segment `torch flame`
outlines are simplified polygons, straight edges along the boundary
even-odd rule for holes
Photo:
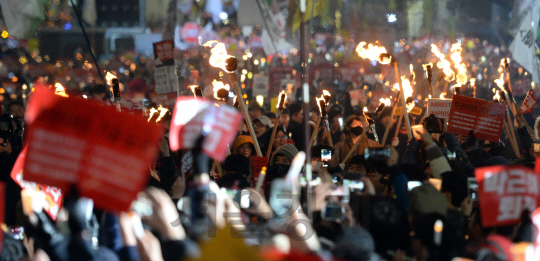
[[[367,43],[365,42],[360,42],[357,47],[356,51],[361,58],[365,59],[369,59],[373,61],[378,61],[382,63],[384,62],[382,61],[381,60],[381,54],[383,54],[387,53],[386,49],[384,47],[380,47],[372,44],[367,45],[367,49],[365,47]]]
[[[159,115],[155,122],[159,122],[169,111],[167,108],[163,108],[162,105],[159,105],[158,109],[152,108],[150,108],[150,114],[148,120],[149,123],[155,113],[159,113]]]
[[[470,85],[471,87],[475,86],[476,79],[475,78],[471,78],[470,81]]]
[[[493,100],[500,101],[500,97],[499,92],[497,89],[495,96],[494,94]]]
[[[501,73],[500,78],[494,80],[494,81],[501,90],[504,90],[504,85],[505,81],[504,78],[504,74]]]
[[[112,80],[118,77],[115,76],[115,75],[108,71],[107,72],[107,73],[105,77],[106,81],[108,85],[112,85]]]
[[[380,103],[384,103],[386,107],[387,106],[391,106],[391,100],[388,98],[381,98],[379,99]]]
[[[449,82],[454,80],[455,76],[455,72],[451,69],[451,65],[449,61],[445,59],[445,55],[440,52],[435,44],[431,44],[432,49],[431,50],[433,54],[439,58],[441,60],[437,63],[437,67],[443,70],[443,72],[445,75],[445,81]]]
[[[62,85],[63,84],[57,83],[55,85],[55,94],[63,97],[70,97],[66,94],[65,89]]]
[[[501,59],[501,61],[500,66],[504,68],[506,68],[506,64],[511,64],[510,63],[510,59],[508,58],[505,58]],[[506,63],[505,62],[506,60]]]
[[[368,111],[367,107],[364,107],[363,110],[364,113],[367,113]]]
[[[327,106],[328,106],[330,102],[331,96],[330,92],[326,91],[328,90],[323,90],[323,92],[322,96],[325,100]]]
[[[224,43],[219,43],[218,41],[212,40],[213,41],[209,41],[202,45],[202,46],[207,47],[211,47],[215,44],[216,44],[211,50],[211,55],[209,59],[209,62],[211,66],[223,69],[227,72],[229,72],[226,68],[226,60],[229,58],[234,57],[227,54],[227,51]]]
[[[462,51],[461,43],[456,43],[452,45],[451,50],[451,58],[455,65],[454,67],[456,68],[457,72],[456,80],[459,85],[464,85],[468,82],[467,75],[467,71],[466,66],[462,61],[461,53]]]
[[[216,94],[218,94],[218,90],[223,89],[227,90],[228,91],[230,90],[230,86],[228,84],[226,85],[222,84],[224,83],[220,81],[216,81],[215,78],[212,83],[214,92],[214,97],[217,99],[222,99]]]
[[[446,92],[442,92],[440,95],[440,99],[445,99],[445,97],[447,93]]]
[[[280,105],[282,107],[284,107],[285,101],[286,103],[287,96],[285,92],[285,91],[282,90],[279,95],[278,98],[278,102],[276,106],[277,109],[280,109]],[[235,99],[236,101],[236,96]]]
[[[402,77],[402,84],[404,91],[403,89],[404,96],[405,94],[405,99],[412,96],[413,94],[413,90],[410,81],[404,77]]]
[[[195,89],[200,86],[196,85],[189,85],[191,86],[187,86],[193,91],[191,92],[195,93]]]
[[[325,117],[326,115],[326,109],[325,104],[326,104],[325,100],[323,96],[319,97],[321,98],[317,97],[316,96],[316,101],[320,111],[322,117]]]
[[[415,73],[413,69],[414,69],[412,64],[410,64],[409,68],[410,70],[410,74],[412,75],[412,79],[414,82],[416,75],[415,77]]]

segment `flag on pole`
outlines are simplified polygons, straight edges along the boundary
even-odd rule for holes
[[[522,22],[517,33],[516,34],[513,41],[510,46],[510,51],[515,61],[519,63],[524,69],[531,73],[533,81],[536,83],[540,83],[540,77],[538,71],[538,59],[536,55],[535,34],[537,30],[538,26],[538,21],[534,21],[532,11],[529,11]]]
[[[306,12],[304,16],[304,22],[305,22],[317,16],[321,13],[325,6],[325,4],[324,0],[306,0]],[[298,4],[292,18],[292,31],[295,32],[300,26],[301,20],[300,7]],[[291,5],[296,5],[294,0],[293,2],[292,0]],[[311,17],[312,11],[312,7],[313,9],[313,17]],[[290,11],[294,10],[294,8],[290,8]]]
[[[9,35],[19,39],[27,39],[32,37],[45,19],[45,5],[48,0],[2,0],[2,12]]]

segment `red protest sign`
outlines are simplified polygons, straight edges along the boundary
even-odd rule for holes
[[[523,210],[528,209],[531,213],[537,208],[540,197],[538,182],[539,181],[538,174],[531,169],[523,166],[490,166],[492,167],[477,168],[475,171],[475,176],[478,183],[479,191],[479,202],[482,219],[482,225],[485,227],[500,226],[518,223],[522,214]]]
[[[527,92],[527,95],[524,100],[519,112],[522,113],[530,113],[532,112],[532,108],[536,105],[537,101],[534,96],[534,92],[535,91],[531,90]]]
[[[202,151],[209,156],[219,161],[223,161],[227,155],[228,144],[232,142],[235,137],[243,117],[237,110],[229,106],[215,106],[213,102],[208,101],[191,97],[184,96],[178,98],[175,107],[170,129],[170,146],[173,151],[181,149],[193,149],[197,144],[198,138],[204,135],[202,146]]]
[[[43,210],[55,221],[58,213],[62,205],[63,196],[61,189],[54,187],[27,181],[23,180],[23,168],[26,156],[27,150],[26,146],[21,152],[18,157],[12,169],[10,177],[24,190],[26,189],[33,190],[41,191],[45,194],[45,198],[47,205],[43,206]]]
[[[72,186],[76,187],[81,196],[93,199],[97,208],[108,210],[123,211],[127,210],[139,191],[143,189],[149,177],[148,166],[157,154],[156,145],[160,139],[161,129],[157,124],[147,123],[146,119],[115,111],[115,107],[105,106],[77,97],[66,98],[55,95],[47,89],[36,88],[28,106],[27,117],[29,123],[28,132],[28,149],[24,165],[24,179],[30,181],[57,187],[65,191]]]
[[[258,181],[259,176],[263,166],[267,166],[269,158],[265,157],[251,156],[250,159],[251,174],[252,180],[252,184],[256,185]],[[264,184],[263,182],[263,186],[264,188]]]
[[[540,208],[537,208],[532,214],[532,221],[534,225],[533,234],[532,234],[534,242],[535,253],[540,253]]]
[[[476,138],[495,142],[499,141],[501,130],[506,112],[506,106],[501,104],[454,94],[452,102],[447,130],[448,132],[465,136],[469,136],[470,130],[473,130]]]
[[[157,42],[153,44],[154,46],[154,50],[155,58],[161,60],[161,62],[169,61],[174,60],[174,41],[172,40],[167,40],[165,41]]]

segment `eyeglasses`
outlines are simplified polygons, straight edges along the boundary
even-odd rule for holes
[[[280,139],[282,140],[286,140],[289,138],[286,136],[278,136],[280,137],[276,136],[275,139],[280,140]]]
[[[259,123],[256,123],[254,124],[253,125],[254,128],[259,128],[265,126]]]

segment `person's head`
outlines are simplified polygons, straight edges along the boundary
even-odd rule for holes
[[[273,112],[269,111],[265,113],[264,116],[268,117],[270,120],[273,126],[274,125],[276,124],[276,114]]]
[[[108,97],[108,90],[105,84],[95,84],[91,90],[93,100],[94,99],[100,101],[105,101]]]
[[[384,184],[382,184],[380,180],[387,174],[387,162],[386,158],[382,157],[381,157],[377,156],[372,156],[368,159],[367,170],[367,174],[370,180],[373,184],[376,190],[383,192],[385,188]]]
[[[277,149],[272,156],[269,163],[269,166],[272,167],[276,165],[291,165],[293,158],[295,157],[298,152],[298,150],[294,145],[290,144],[285,144]]]
[[[538,117],[535,122],[534,128],[535,130],[535,137],[536,139],[540,139],[540,117]]]
[[[490,157],[495,157],[499,156],[509,160],[513,158],[513,155],[509,149],[505,147],[501,146],[496,146],[490,149],[489,149],[488,153]]]
[[[464,174],[455,172],[446,172],[442,174],[442,179],[441,192],[446,198],[450,208],[455,209],[460,207],[462,202],[467,198],[468,194],[468,189],[467,178]]]
[[[290,113],[290,119],[295,122],[298,123],[302,123],[303,119],[303,104],[298,102],[296,103],[290,104],[288,108]]]
[[[250,135],[239,135],[233,144],[233,154],[240,154],[246,157],[249,157],[255,155],[255,150],[254,143]]]
[[[375,252],[375,243],[371,235],[366,229],[359,226],[355,226],[353,227],[348,227],[343,230],[342,235],[338,239],[332,251],[333,257],[339,260],[348,260],[352,261],[361,260],[377,260]]]
[[[239,173],[231,173],[229,174],[223,175],[217,182],[220,187],[229,189],[240,190],[250,186],[249,182],[245,176],[243,174]]]
[[[415,257],[419,260],[451,260],[453,257],[451,251],[453,251],[459,243],[459,239],[456,238],[455,231],[451,228],[451,224],[447,220],[445,216],[438,213],[430,213],[415,222],[414,236],[411,241],[412,249]],[[441,235],[440,240],[436,241],[434,228],[439,225]]]
[[[337,114],[330,118],[329,119],[329,120],[331,131],[335,131],[339,130],[341,126],[340,123],[340,118],[343,121],[342,115],[341,114]]]
[[[351,136],[356,137],[360,136],[361,135],[363,130],[362,125],[361,119],[355,116],[349,116],[346,121],[346,125],[348,129]]]
[[[253,120],[253,126],[255,133],[257,137],[260,137],[267,131],[271,128],[273,127],[273,126],[269,118],[263,115],[261,115]]]
[[[224,176],[233,173],[239,173],[241,174],[247,178],[250,174],[250,163],[249,158],[245,157],[244,155],[238,154],[234,154],[227,156],[223,165]]]
[[[278,128],[277,126],[275,137],[272,145],[274,150],[275,149],[276,149],[283,145],[284,145],[287,143],[288,137],[283,127],[279,126]]]
[[[393,119],[390,118],[392,110],[392,107],[385,107],[378,117],[378,121],[385,127],[388,125],[386,124],[393,124]]]
[[[24,117],[25,112],[25,108],[22,102],[14,101],[10,103],[7,108],[7,113],[11,114],[14,117]]]
[[[368,175],[367,174],[367,171],[365,166],[366,164],[365,158],[364,155],[356,155],[352,157],[349,163],[348,169],[345,171],[358,173],[364,176]]]
[[[283,125],[286,128],[288,128],[290,118],[290,114],[288,109],[284,109],[280,115],[278,122],[279,122],[279,125]]]
[[[248,109],[250,115],[252,118],[256,118],[262,115],[263,113],[263,111],[260,105],[256,102],[251,102]]]

